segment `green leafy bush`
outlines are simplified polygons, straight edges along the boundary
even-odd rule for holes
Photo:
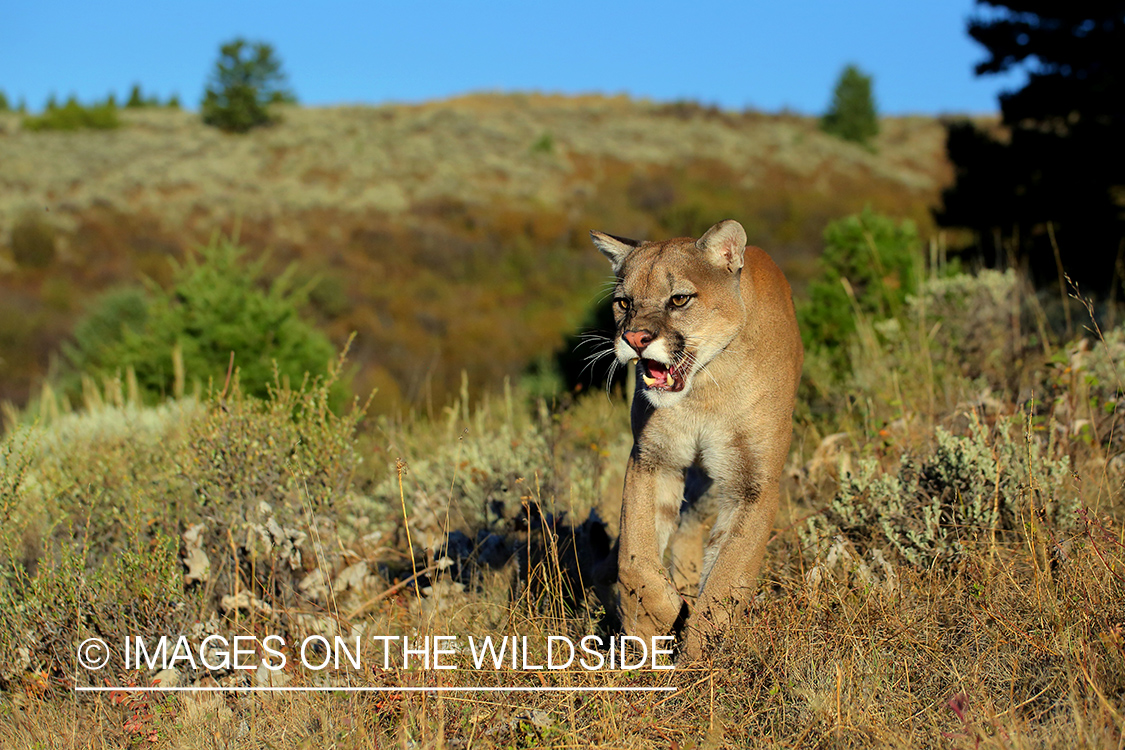
[[[333,355],[333,347],[324,334],[302,319],[300,309],[307,299],[307,290],[294,287],[293,268],[267,284],[264,274],[264,258],[250,263],[244,260],[245,250],[222,239],[190,255],[184,265],[176,269],[171,290],[151,286],[141,305],[135,291],[118,291],[108,294],[75,329],[75,344],[68,354],[77,371],[107,374],[132,370],[142,391],[152,396],[169,396],[182,389],[185,376],[223,384],[233,351],[243,387],[251,396],[264,397],[275,380],[275,361],[278,377],[297,385],[308,373],[322,371]]]
[[[555,149],[555,143],[553,135],[549,132],[545,132],[530,146],[530,153],[552,154]]]
[[[900,314],[907,296],[917,291],[918,237],[913,223],[906,219],[900,223],[866,208],[861,214],[850,216],[830,223],[824,233],[825,248],[820,259],[820,276],[809,284],[807,301],[797,307],[798,319],[806,349],[820,351],[828,357],[837,374],[849,370],[847,346],[857,330],[857,316],[885,318]]]
[[[33,131],[57,130],[68,131],[83,129],[113,129],[119,127],[120,123],[117,108],[111,95],[103,102],[96,102],[88,106],[82,105],[72,96],[64,105],[59,106],[52,95],[42,115],[24,117],[22,128]]]
[[[6,112],[10,111],[11,107],[8,98],[4,92],[0,90],[0,112]]]
[[[833,100],[828,111],[822,118],[821,126],[824,131],[850,141],[862,144],[866,144],[878,134],[879,127],[875,105],[872,95],[872,79],[853,65],[848,65],[842,72],[834,89]]]
[[[271,45],[260,42],[251,44],[240,38],[221,46],[219,58],[206,89],[201,108],[204,122],[229,132],[246,132],[253,128],[270,124],[276,119],[270,112],[270,104],[296,101],[293,93],[288,89],[285,75]]]

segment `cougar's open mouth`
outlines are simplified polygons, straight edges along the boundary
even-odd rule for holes
[[[649,388],[674,392],[680,391],[684,388],[685,382],[683,374],[677,370],[676,365],[668,365],[655,360],[642,358],[640,361],[642,369],[642,378],[645,384]]]

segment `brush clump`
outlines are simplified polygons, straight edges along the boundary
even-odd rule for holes
[[[922,456],[905,455],[896,469],[883,470],[876,459],[862,459],[855,470],[842,473],[838,488],[824,512],[809,519],[802,537],[817,550],[842,539],[851,543],[862,554],[875,551],[893,556],[921,570],[952,566],[980,548],[982,541],[996,541],[997,533],[1006,538],[1027,523],[1045,522],[1059,534],[1073,528],[1078,502],[1068,455],[1049,456],[1052,449],[1019,428],[1028,426],[1008,417],[990,427],[980,419],[973,419],[970,435],[956,436],[941,427],[934,428],[934,445]]]

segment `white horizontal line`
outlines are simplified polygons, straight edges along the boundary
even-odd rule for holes
[[[161,686],[140,687],[126,686],[75,686],[75,692],[113,692],[117,691],[132,692],[676,692],[679,688],[674,686],[664,687],[546,687],[523,686],[501,687],[417,687],[382,687],[368,686],[346,687],[316,687],[266,686],[262,687],[212,686],[169,687]]]

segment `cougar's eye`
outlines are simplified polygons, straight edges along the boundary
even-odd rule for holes
[[[613,303],[616,310],[625,313],[629,308],[629,303],[628,299],[624,298],[615,298],[614,303]]]
[[[692,299],[692,295],[684,294],[679,294],[671,296],[670,303],[675,307],[684,307]]]

